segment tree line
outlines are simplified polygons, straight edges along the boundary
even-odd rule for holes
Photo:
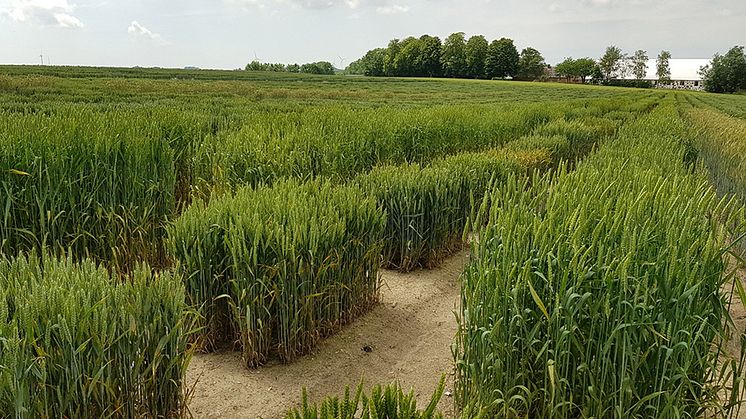
[[[567,58],[555,67],[555,73],[561,77],[581,79],[584,83],[588,77],[599,83],[608,83],[614,80],[626,79],[631,74],[636,80],[641,81],[647,78],[647,64],[649,60],[648,53],[644,50],[638,50],[631,54],[626,54],[619,48],[613,45],[606,48],[605,53],[597,61],[588,57],[577,59]],[[663,50],[658,54],[656,61],[656,78],[661,81],[670,81],[671,74],[670,67],[671,52]]]
[[[345,73],[372,76],[417,77],[439,77],[485,79],[511,78],[521,80],[545,79],[548,66],[540,51],[530,47],[525,48],[519,53],[512,39],[504,37],[490,42],[482,35],[475,35],[467,39],[462,31],[448,36],[443,42],[436,36],[426,35],[391,40],[387,47],[373,49],[347,67]],[[576,59],[569,57],[554,67],[554,73],[557,77],[578,80],[584,83],[589,79],[598,84],[621,85],[632,87],[652,87],[647,72],[649,57],[647,51],[641,49],[629,54],[614,45],[610,45],[598,60],[587,57]],[[735,46],[724,55],[716,54],[710,64],[700,69],[706,91],[719,93],[730,93],[746,89],[746,56],[743,46]],[[334,75],[337,69],[329,62],[322,61],[300,65],[296,64],[263,63],[255,59],[246,66],[245,70]],[[667,83],[671,80],[670,60],[672,56],[669,51],[663,50],[656,57],[655,76],[659,82]],[[627,80],[628,76],[633,76],[635,80]]]
[[[597,62],[589,58],[584,58],[576,60],[569,58],[556,66],[555,71],[558,75],[571,78],[578,78],[585,82],[586,78],[591,77],[595,80],[608,84],[610,80],[619,80],[624,79],[631,74],[637,81],[642,81],[647,78],[647,63],[649,59],[646,50],[638,50],[631,54],[624,54],[620,48],[612,45],[607,48],[604,54]],[[699,72],[703,80],[704,89],[709,92],[718,93],[732,93],[742,90],[746,90],[746,54],[743,46],[734,46],[725,55],[715,54],[709,65],[702,67]],[[662,50],[656,58],[656,77],[660,83],[671,82],[670,58],[672,57],[670,51]],[[627,85],[634,86],[633,82]]]
[[[324,61],[302,64],[303,65],[296,64],[266,63],[255,60],[246,65],[245,70],[250,71],[261,71],[278,72],[299,73],[312,74],[331,75],[335,74],[335,68],[330,62]]]
[[[546,66],[544,58],[538,50],[529,47],[524,49],[519,53],[512,39],[502,38],[489,42],[483,35],[476,35],[467,39],[462,31],[449,35],[443,42],[437,36],[423,35],[419,38],[409,37],[402,40],[394,39],[389,42],[387,47],[370,50],[361,58],[351,63],[346,69],[346,73],[371,76],[422,77],[441,77],[483,79],[508,78],[532,80],[543,76]]]

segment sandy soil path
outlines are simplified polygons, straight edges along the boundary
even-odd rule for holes
[[[463,251],[448,259],[439,269],[417,271],[406,275],[384,270],[381,303],[369,313],[322,342],[317,351],[289,365],[271,365],[255,370],[249,370],[243,367],[238,353],[222,353],[194,356],[187,375],[189,384],[196,382],[194,396],[189,405],[191,413],[197,418],[280,418],[299,402],[302,388],[307,387],[311,399],[315,401],[329,395],[341,395],[346,385],[354,388],[363,377],[367,385],[384,384],[399,380],[405,389],[413,388],[423,406],[427,403],[442,374],[448,374],[446,390],[452,391],[452,363],[451,346],[457,328],[454,313],[459,296],[458,277],[468,259],[468,251]],[[439,407],[447,414],[453,411],[453,398],[444,396]],[[369,345],[373,350],[369,354],[362,349]]]

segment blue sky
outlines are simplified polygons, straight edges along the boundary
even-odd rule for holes
[[[485,35],[489,40],[505,36],[514,39],[519,49],[528,46],[538,48],[551,64],[568,57],[599,57],[607,45],[614,44],[629,52],[644,48],[652,58],[662,49],[669,49],[675,58],[707,58],[732,46],[746,44],[746,1],[738,0],[368,0],[0,0],[0,63],[38,64],[40,52],[53,64],[86,65],[239,68],[255,57],[263,61],[288,63],[327,60],[338,66],[347,64],[373,48],[386,45],[389,39],[428,33],[442,38],[455,31]]]

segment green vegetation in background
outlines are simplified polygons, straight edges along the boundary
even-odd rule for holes
[[[463,32],[458,32],[450,35],[444,40],[428,35],[423,35],[419,38],[409,37],[402,40],[396,39],[391,40],[386,48],[379,48],[368,51],[362,58],[351,63],[346,70],[347,73],[371,76],[406,77],[438,77],[484,79],[520,77],[525,80],[535,80],[543,75],[546,65],[542,56],[536,49],[528,47],[519,54],[512,39],[503,38],[489,42],[481,35],[475,35],[467,40]]]
[[[376,206],[375,201],[356,188],[317,181],[302,183],[295,181],[281,181],[272,186],[238,190],[235,196],[222,196],[206,204],[197,201],[176,221],[170,232],[170,246],[185,275],[188,300],[201,314],[198,348],[210,351],[225,342],[240,342],[244,361],[251,368],[265,363],[270,356],[277,355],[286,362],[314,348],[320,338],[330,334],[370,308],[378,300],[380,255],[386,216]]]
[[[152,274],[147,266],[139,266],[124,281],[89,261],[74,264],[71,259],[59,260],[48,256],[38,257],[33,253],[10,260],[0,257],[0,412],[3,417],[33,418],[46,417],[168,417],[183,414],[185,407],[184,400],[186,388],[183,384],[190,355],[187,351],[187,315],[181,278],[168,273]]]
[[[698,107],[712,108],[721,112],[746,121],[746,97],[741,95],[725,95],[703,94],[688,93],[684,92],[679,92],[677,96],[680,102],[684,99],[691,104]]]
[[[194,111],[219,107],[228,114],[248,108],[261,109],[268,107],[281,112],[327,104],[340,104],[365,108],[387,106],[397,108],[460,104],[486,104],[501,105],[519,103],[537,103],[577,101],[581,103],[600,98],[612,99],[624,95],[635,96],[638,92],[592,86],[577,86],[533,83],[422,79],[418,78],[333,77],[300,74],[238,71],[198,70],[113,69],[74,67],[0,66],[0,108],[25,108],[38,109],[44,105],[82,103],[105,109],[117,106],[151,107],[161,105],[171,108],[192,107]]]
[[[360,176],[356,180],[366,192],[375,197],[388,216],[383,254],[383,266],[405,272],[420,267],[431,268],[438,265],[442,259],[462,247],[464,242],[464,231],[475,202],[479,202],[488,187],[498,187],[510,174],[525,173],[535,169],[545,169],[558,165],[561,161],[574,162],[591,151],[596,144],[613,136],[623,120],[635,116],[637,112],[646,112],[653,102],[639,102],[634,104],[617,104],[618,109],[610,106],[570,109],[565,113],[569,120],[559,119],[535,127],[532,134],[507,143],[503,151],[494,150],[483,153],[460,153],[433,161],[429,166],[422,168],[418,165],[382,166]],[[606,111],[608,118],[600,117]]]
[[[686,145],[688,153],[687,157],[690,165],[700,162],[707,168],[711,182],[720,194],[738,199],[742,203],[746,203],[746,155],[746,119],[733,117],[718,111],[717,106],[730,110],[732,114],[737,114],[740,106],[746,111],[746,100],[735,101],[733,96],[695,95],[682,95],[677,95],[679,112],[687,122],[688,133]],[[736,239],[746,233],[746,220],[736,221],[732,224],[733,234]],[[742,238],[736,247],[746,251],[746,239]],[[692,102],[698,105],[691,106]]]
[[[713,183],[720,193],[737,196],[742,202],[746,202],[746,141],[746,120],[732,117],[711,109],[691,107],[682,107],[683,114],[691,124],[690,127],[693,141],[692,145],[695,149],[696,157],[702,161],[708,169]]]
[[[704,411],[728,412],[738,405],[744,368],[744,352],[732,359],[724,349],[732,328],[724,286],[729,281],[722,252],[729,238],[725,228],[733,211],[741,211],[730,201],[719,201],[701,173],[692,174],[684,163],[686,150],[679,141],[684,135],[684,125],[669,102],[622,128],[619,136],[579,165],[576,171],[528,181],[514,179],[488,196],[477,224],[479,233],[472,249],[472,260],[462,278],[460,324],[455,353],[457,369],[457,398],[465,417],[673,417],[699,417]]]
[[[322,75],[335,75],[335,68],[330,62],[324,61],[302,64],[304,65],[292,64],[287,65],[276,63],[263,63],[256,60],[249,63],[244,69],[248,71],[259,71],[264,72],[268,71],[273,72],[281,72],[298,73]]]
[[[551,105],[523,104],[517,106],[473,105],[381,107],[372,102],[361,108],[342,105],[297,105],[305,93],[286,87],[287,103],[280,104],[274,99],[254,104],[239,95],[222,96],[225,82],[166,80],[28,78],[24,76],[0,76],[0,94],[12,99],[0,106],[0,184],[5,192],[0,201],[4,212],[0,225],[0,251],[11,256],[23,250],[47,248],[56,253],[71,253],[75,258],[90,257],[126,272],[141,259],[161,268],[170,262],[162,247],[165,225],[190,203],[193,194],[204,197],[248,184],[253,186],[285,177],[306,179],[320,176],[344,181],[379,164],[423,163],[454,153],[496,147],[582,105],[594,108],[649,98],[631,93],[612,99],[573,100],[579,89],[557,89],[562,100]],[[441,89],[460,95],[468,82],[440,83]],[[315,94],[323,95],[333,88],[312,84],[315,78],[303,78]],[[511,86],[506,104],[527,95]],[[402,95],[420,91],[412,83]],[[151,97],[165,94],[167,98],[151,103]],[[168,99],[170,89],[180,92]],[[375,91],[365,98],[377,98]]]
[[[734,93],[740,90],[746,90],[746,54],[743,46],[736,46],[729,50],[725,55],[715,54],[711,62],[700,70],[703,77],[704,86],[706,91],[714,93]]]
[[[69,251],[78,257],[89,256],[126,269],[134,259],[162,264],[165,256],[159,244],[165,232],[164,224],[173,211],[175,200],[174,152],[167,142],[161,140],[156,124],[136,124],[129,113],[111,112],[108,116],[93,112],[66,112],[61,109],[51,115],[0,113],[0,180],[2,217],[0,221],[0,252],[10,256],[22,251],[47,247],[55,251]]]
[[[380,250],[391,231],[380,207],[414,204],[402,193],[384,203],[382,185],[369,185],[373,196],[341,182],[391,169],[390,182],[408,185],[440,213],[429,218],[441,233],[423,247],[434,249],[462,240],[465,222],[491,182],[509,191],[511,173],[530,167],[556,167],[559,160],[574,160],[591,150],[598,140],[612,135],[622,124],[653,108],[664,95],[598,87],[452,80],[388,79],[206,71],[130,70],[137,79],[119,78],[121,69],[71,69],[36,67],[0,67],[0,178],[5,191],[2,251],[11,254],[45,245],[78,259],[90,256],[115,267],[126,257],[129,276],[145,275],[136,263],[147,259],[159,266],[169,259],[160,247],[167,225],[175,219],[169,248],[185,275],[187,302],[200,310],[198,348],[209,350],[223,343],[239,342],[248,365],[257,365],[276,354],[286,361],[310,349],[323,337],[368,309],[377,297]],[[647,253],[626,267],[656,273],[646,256],[660,256],[659,265],[674,269],[656,240],[670,230],[645,225],[641,247]],[[600,179],[586,185],[580,181],[548,190],[540,181],[530,189],[560,206],[559,191],[570,197],[599,189]],[[68,406],[87,407],[83,393],[69,392],[69,401],[49,401],[41,415],[56,416]],[[648,135],[629,149],[619,146],[618,162],[637,159],[644,144],[658,146],[656,136]],[[652,157],[646,156],[625,179],[639,192],[633,176],[644,180]],[[531,284],[552,317],[551,288],[535,281]],[[691,300],[713,286],[709,283],[687,291],[684,310],[698,313]],[[163,406],[178,409],[167,398],[184,390],[180,380],[162,392]],[[708,320],[692,342],[698,352],[715,320]],[[521,204],[526,216],[545,213],[547,202],[541,199],[536,206]],[[570,228],[573,212],[552,207],[553,214]],[[106,352],[88,367],[104,371],[112,356]],[[580,228],[581,243],[600,251],[592,234]],[[692,273],[715,273],[715,263],[705,259]],[[680,230],[704,231],[695,219],[691,230],[678,216],[672,218]],[[617,227],[601,216],[592,219],[607,233]],[[546,244],[569,236],[551,233],[535,241]],[[521,287],[523,307],[531,307],[532,293]],[[691,190],[685,185],[664,191],[678,197]],[[98,306],[76,297],[81,310],[98,310]],[[626,166],[602,172],[615,180]],[[691,359],[690,371],[700,369],[707,360]],[[211,200],[189,205],[194,192]],[[506,144],[509,152],[477,152]],[[583,199],[568,198],[568,205],[585,208]],[[135,342],[126,356],[144,356]],[[381,165],[399,165],[366,175],[368,169]],[[670,255],[689,261],[679,246]],[[545,355],[527,344],[525,354]],[[137,414],[153,414],[142,402]],[[584,180],[599,178],[586,167]],[[67,315],[80,317],[76,311],[55,317],[69,322]],[[392,240],[394,246],[420,239]],[[605,377],[616,377],[610,362]],[[66,358],[54,365],[74,367]],[[628,412],[652,401],[638,401]],[[78,284],[65,292],[84,292]],[[29,407],[14,397],[14,406]],[[644,366],[636,377],[648,377]],[[655,324],[649,329],[666,336]],[[69,269],[82,269],[68,260]],[[673,346],[673,360],[681,354]],[[537,320],[544,314],[534,307]],[[495,302],[485,298],[483,308]]]
[[[277,115],[251,121],[239,130],[209,137],[198,147],[193,164],[194,178],[200,182],[197,187],[208,192],[212,188],[246,184],[255,185],[284,177],[311,178],[319,176],[344,180],[368,171],[377,165],[409,162],[425,164],[436,158],[463,151],[475,151],[499,146],[554,118],[567,108],[558,105],[552,106],[523,105],[507,110],[485,106],[462,106],[458,105],[406,110],[386,108],[361,110],[348,110],[335,106]]]
[[[355,180],[366,193],[374,197],[387,214],[383,255],[383,266],[406,272],[419,267],[434,268],[446,257],[463,246],[462,234],[471,209],[471,200],[485,191],[491,178],[505,178],[508,173],[521,171],[521,167],[515,159],[509,156],[499,156],[486,153],[470,153],[449,157],[423,169],[416,164],[379,167]]]

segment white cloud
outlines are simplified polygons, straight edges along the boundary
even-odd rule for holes
[[[356,9],[360,6],[361,2],[361,0],[345,0],[344,2],[348,7],[352,9]]]
[[[384,15],[393,15],[406,13],[410,10],[408,6],[394,5],[381,6],[376,8],[376,13]]]
[[[37,24],[47,26],[55,26],[65,28],[82,28],[84,25],[79,19],[72,14],[75,8],[75,4],[71,4],[66,0],[12,0],[8,8],[2,10],[3,14],[9,15],[13,21]]]
[[[403,9],[409,10],[407,7],[392,5],[387,5],[387,0],[223,0],[229,4],[240,5],[255,8],[263,9],[272,6],[277,6],[286,5],[294,8],[303,9],[322,10],[337,7],[341,7],[353,10],[357,10],[367,6],[368,7],[401,13]]]
[[[136,21],[132,21],[127,29],[128,33],[135,38],[144,39],[156,42],[158,44],[163,45],[167,44],[167,43],[160,34],[154,32],[142,25]]]

